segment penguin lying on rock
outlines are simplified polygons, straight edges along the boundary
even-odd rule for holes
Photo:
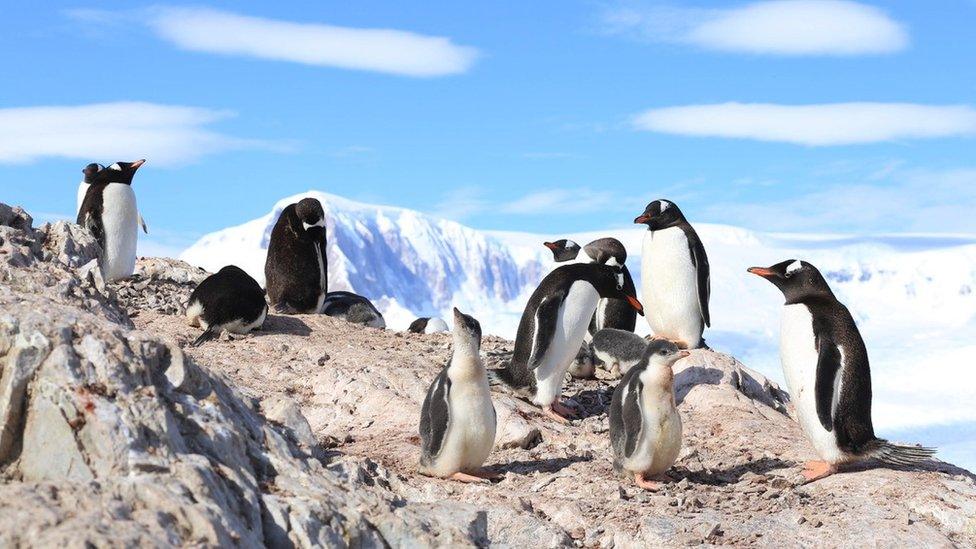
[[[607,369],[616,377],[626,374],[632,367],[641,361],[648,341],[630,331],[607,328],[596,333],[591,343],[593,355],[604,364]]]
[[[481,469],[494,444],[496,425],[496,414],[491,399],[486,369],[480,357],[481,329],[478,321],[454,308],[453,353],[450,360],[430,386],[422,407],[419,429],[422,443],[419,472],[426,475],[468,482],[488,482],[500,476]]]
[[[321,312],[328,316],[342,319],[350,323],[359,324],[374,328],[382,329],[386,327],[385,320],[379,311],[367,298],[351,292],[341,291],[334,291],[327,294],[324,300]]]
[[[664,473],[673,465],[681,449],[682,435],[682,424],[675,402],[672,367],[677,361],[689,355],[688,351],[682,351],[672,342],[656,338],[646,345],[640,362],[628,371],[614,391],[609,411],[611,443],[614,455],[614,469],[619,474],[633,474],[637,485],[648,490],[656,490],[661,486],[650,478],[663,478]]]
[[[422,333],[427,334],[445,332],[450,331],[446,323],[443,319],[435,317],[421,317],[414,320],[409,326],[407,331],[411,333]]]
[[[790,259],[768,267],[752,267],[747,271],[768,280],[782,292],[785,298],[781,327],[780,356],[789,392],[793,397],[800,426],[822,460],[805,463],[804,476],[808,483],[834,474],[842,464],[873,458],[890,465],[911,466],[930,458],[936,451],[930,448],[894,444],[875,436],[871,416],[871,382],[869,362],[865,345],[850,311],[837,300],[820,271],[810,263]]]
[[[268,309],[264,292],[256,281],[243,270],[233,265],[229,265],[203,280],[192,293],[189,300],[186,315],[190,325],[202,327],[205,331],[190,345],[197,346],[217,336],[224,330],[233,333],[244,334],[261,327],[265,320]]]

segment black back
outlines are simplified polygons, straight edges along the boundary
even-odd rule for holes
[[[602,308],[602,317],[596,318],[601,312],[599,308],[591,320],[589,332],[592,336],[602,329],[611,328],[633,332],[636,327],[638,313],[626,300],[618,299],[607,299],[606,305]],[[624,274],[624,292],[630,295],[636,295],[636,287],[628,268],[623,265],[622,270]]]
[[[313,225],[324,219],[324,212],[318,199],[306,198],[283,209],[272,231],[269,242],[265,271],[268,294],[271,304],[282,310],[293,310],[299,312],[315,312],[320,293],[326,291],[328,275],[325,227],[312,226],[307,229],[303,223]],[[326,288],[320,288],[320,273],[316,249],[322,253],[322,266],[325,271]]]
[[[323,304],[322,314],[333,317],[342,317],[351,322],[358,323],[366,323],[375,318],[383,318],[381,314],[368,298],[351,292],[343,291],[334,291],[327,294]]]
[[[190,297],[189,303],[199,302],[203,308],[201,316],[210,325],[221,325],[238,320],[250,323],[258,319],[266,307],[265,294],[257,281],[237,266],[228,265],[206,278],[195,288]]]
[[[99,244],[103,251],[105,250],[105,231],[102,216],[104,208],[104,191],[107,184],[91,184],[88,188],[76,219],[77,224],[88,230]]]
[[[451,383],[448,373],[450,366],[450,361],[441,371],[429,387],[422,406],[419,430],[421,441],[421,465],[428,466],[439,455],[450,423],[450,408],[449,399]]]
[[[422,317],[416,319],[410,324],[408,328],[408,332],[415,333],[424,333],[427,325],[431,317]]]

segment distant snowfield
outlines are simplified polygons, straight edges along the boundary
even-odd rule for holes
[[[941,445],[943,458],[976,470],[976,277],[976,235],[823,235],[762,233],[729,226],[694,223],[708,254],[712,270],[711,327],[704,334],[709,345],[782,382],[778,353],[779,319],[783,296],[771,284],[745,271],[750,266],[766,266],[790,258],[801,258],[818,266],[837,295],[852,311],[866,341],[872,363],[875,425],[879,435]],[[600,232],[547,235],[480,231],[412,210],[358,203],[329,194],[312,191],[282,199],[267,216],[204,236],[179,257],[211,271],[235,263],[263,283],[263,270],[268,238],[281,209],[307,195],[321,200],[327,217],[330,290],[352,290],[372,299],[393,329],[404,329],[416,316],[440,316],[449,321],[454,306],[479,318],[485,331],[513,339],[524,305],[537,284],[554,266],[551,254],[542,241],[570,237],[582,245],[598,237],[613,236],[622,241],[629,252],[628,263],[639,287],[642,227],[629,225]]]

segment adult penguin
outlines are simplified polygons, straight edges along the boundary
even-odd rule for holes
[[[806,462],[803,474],[809,483],[835,473],[842,464],[873,458],[895,466],[909,466],[928,459],[935,453],[934,449],[894,444],[875,436],[871,416],[871,375],[866,347],[850,311],[837,300],[821,273],[811,263],[790,259],[768,267],[752,267],[747,271],[768,280],[782,292],[785,298],[781,327],[780,356],[787,384],[794,401],[800,426],[822,460]]]
[[[327,271],[326,234],[324,211],[320,202],[313,198],[305,198],[294,204],[290,204],[283,209],[271,233],[265,267],[266,284],[269,300],[275,311],[284,314],[309,314],[321,312],[327,293]]]
[[[90,232],[99,243],[102,249],[101,266],[106,281],[113,281],[132,276],[135,267],[139,217],[135,194],[131,185],[135,173],[146,161],[142,159],[130,163],[118,162],[95,173],[85,193],[85,197],[79,209],[76,221]]]
[[[558,267],[543,279],[530,298],[523,312],[518,330],[512,359],[505,369],[492,371],[492,375],[541,407],[546,414],[556,420],[565,423],[574,415],[573,410],[559,401],[565,374],[579,352],[590,321],[600,298],[614,298],[627,300],[641,315],[644,308],[635,296],[624,291],[624,278],[621,269],[594,263],[579,263]]]
[[[633,221],[647,225],[648,229],[643,239],[641,276],[642,280],[642,297],[649,309],[646,318],[654,335],[674,341],[680,348],[691,349],[701,346],[704,327],[710,325],[709,305],[710,285],[710,272],[708,260],[703,244],[676,204],[662,199],[649,203],[644,212]]]
[[[77,192],[76,212],[80,210],[89,187],[95,181],[95,177],[98,172],[105,169],[121,170],[122,162],[116,162],[107,168],[101,164],[95,163],[90,163],[82,170],[83,178],[78,187]],[[148,234],[147,224],[139,212],[138,222],[144,233]]]

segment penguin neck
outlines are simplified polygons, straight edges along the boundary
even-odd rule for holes
[[[450,367],[452,380],[460,377],[467,378],[475,378],[486,377],[487,373],[480,358],[479,350],[477,346],[468,341],[459,342],[455,339]]]
[[[673,404],[674,398],[674,376],[672,367],[658,364],[648,364],[639,375],[641,380],[646,387],[650,387],[656,389],[664,394],[668,395]]]

